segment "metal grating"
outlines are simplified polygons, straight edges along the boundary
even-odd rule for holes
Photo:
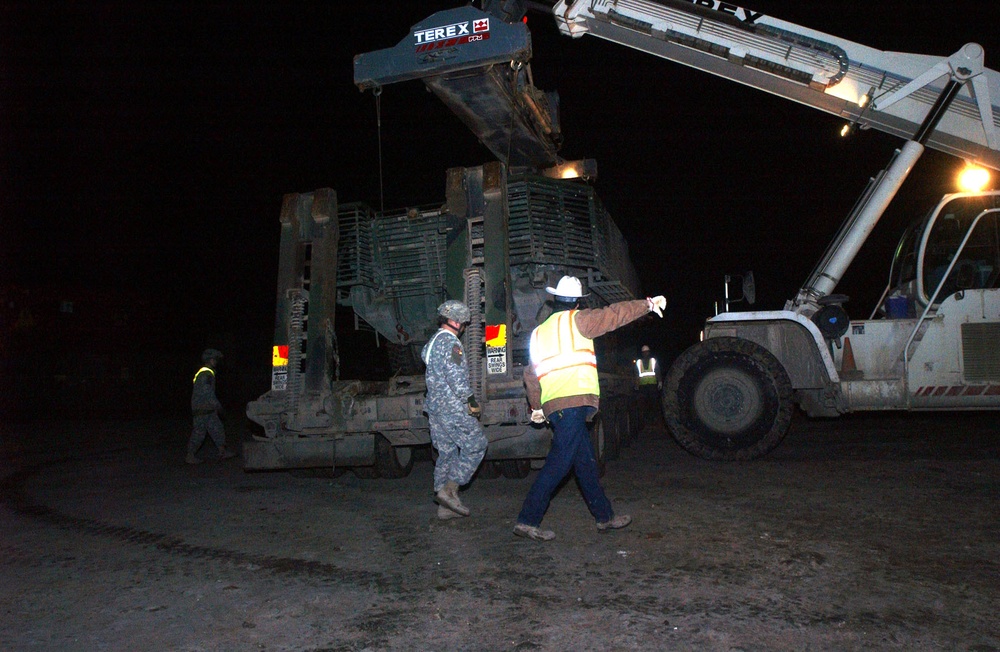
[[[372,226],[376,264],[381,273],[381,285],[387,296],[409,296],[425,294],[437,294],[445,286],[447,233],[446,217],[438,209],[425,211],[411,210],[378,216]]]
[[[638,277],[628,255],[627,243],[591,187],[578,181],[549,179],[541,177],[522,177],[511,180],[508,185],[510,264],[536,264],[588,270],[588,285],[599,297],[608,302],[632,299],[639,295]]]
[[[530,263],[589,268],[595,265],[592,224],[593,190],[588,186],[539,178],[532,178],[508,183],[510,254],[511,265]]]
[[[1000,337],[1000,323],[995,322],[987,323],[966,323],[961,325],[962,352],[963,358],[964,378],[966,382],[1000,382],[1000,347],[995,346]]]
[[[338,214],[339,240],[338,244],[337,287],[348,287],[358,285],[375,287],[374,257],[371,234],[374,211],[364,203],[351,203],[339,205]]]

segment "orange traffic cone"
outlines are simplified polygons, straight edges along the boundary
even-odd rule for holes
[[[858,372],[852,347],[849,338],[845,338],[844,341],[841,370],[841,376],[852,374]]]

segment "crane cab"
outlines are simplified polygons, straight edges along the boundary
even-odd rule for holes
[[[910,225],[901,239],[893,259],[890,282],[891,291],[882,308],[885,315],[891,317],[912,317],[930,306],[935,308],[957,292],[969,290],[991,290],[1000,287],[1000,205],[1000,190],[982,193],[956,193],[945,196],[928,215]]]

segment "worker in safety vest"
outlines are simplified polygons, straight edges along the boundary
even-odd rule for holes
[[[667,301],[663,296],[616,303],[600,309],[578,309],[579,300],[585,296],[580,279],[564,275],[555,288],[547,287],[546,291],[555,297],[553,313],[532,332],[530,342],[530,363],[524,370],[524,380],[532,413],[531,420],[536,423],[551,422],[554,432],[551,449],[539,474],[525,499],[514,529],[516,535],[540,541],[551,540],[556,534],[539,527],[554,492],[570,470],[574,470],[584,498],[601,532],[627,527],[632,516],[615,514],[599,482],[597,464],[590,441],[587,424],[598,410],[600,390],[593,339],[627,324],[653,311],[661,317]]]
[[[651,388],[662,389],[662,380],[660,368],[655,358],[651,356],[651,348],[647,345],[641,346],[641,353],[640,358],[636,360],[637,378],[637,386],[640,390],[646,388]]]
[[[204,461],[196,455],[208,434],[218,449],[219,460],[231,459],[236,454],[226,448],[224,426],[220,417],[222,406],[215,394],[215,373],[223,357],[222,353],[214,349],[206,349],[202,354],[202,366],[194,376],[191,404],[193,423],[192,433],[189,440],[186,460],[187,464],[199,464]]]
[[[639,393],[639,429],[643,429],[648,424],[656,421],[661,412],[660,403],[660,392],[662,388],[662,377],[659,364],[651,354],[651,348],[647,345],[642,345],[639,358],[635,362],[637,374],[636,381],[636,388]]]

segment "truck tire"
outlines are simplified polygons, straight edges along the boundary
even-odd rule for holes
[[[598,477],[604,477],[606,469],[605,445],[606,443],[604,426],[602,418],[598,415],[591,424],[590,431],[590,436],[591,444],[597,464],[598,473]]]
[[[376,467],[379,477],[389,479],[396,479],[406,477],[413,468],[413,452],[411,447],[395,447],[383,436],[379,434],[375,436],[376,444]]]
[[[379,471],[377,466],[374,465],[370,466],[355,466],[350,468],[357,478],[365,480],[375,479],[379,479]]]
[[[668,374],[662,399],[667,424],[678,443],[689,452],[704,459],[726,461],[751,460],[764,456],[779,444],[787,432],[793,415],[792,389],[788,375],[779,361],[768,351],[754,342],[737,338],[724,337],[710,339],[690,347],[673,364]]]
[[[622,446],[622,438],[623,434],[620,425],[620,408],[615,405],[608,413],[602,421],[606,421],[607,427],[605,430],[605,457],[607,461],[616,461],[619,457]]]
[[[485,480],[498,479],[501,475],[501,469],[498,461],[494,460],[483,460],[480,465],[476,473],[477,478]]]
[[[621,408],[617,416],[618,422],[618,427],[620,434],[622,448],[627,448],[631,446],[635,438],[630,414],[631,408],[626,401],[626,405]]]
[[[385,345],[390,367],[393,374],[407,375],[415,375],[422,374],[424,366],[419,354],[421,353],[415,346],[386,342]]]
[[[505,459],[498,462],[501,472],[505,478],[512,479],[522,479],[527,477],[531,469],[531,464],[529,459]]]

